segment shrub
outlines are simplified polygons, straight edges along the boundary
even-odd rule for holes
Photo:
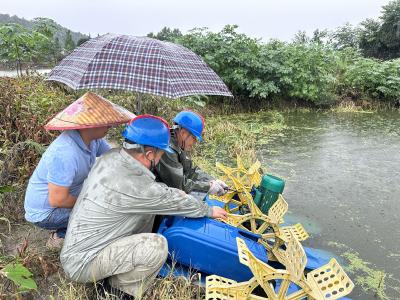
[[[332,102],[335,98],[334,94],[336,81],[336,75],[339,53],[319,43],[314,42],[306,43],[286,43],[273,40],[266,44],[262,43],[258,40],[236,32],[237,26],[227,26],[219,33],[208,32],[205,28],[192,30],[177,41],[189,48],[202,57],[210,67],[214,69],[227,85],[236,97],[245,102],[252,98],[262,101],[268,101],[274,98],[286,98],[306,101],[318,105]]]
[[[344,75],[343,86],[348,90],[352,90],[363,96],[390,102],[399,101],[400,97],[400,59],[386,61],[382,61],[375,59],[360,57],[351,64],[348,67]]]
[[[60,89],[55,87],[44,81],[42,77],[38,76],[26,76],[19,78],[0,78],[0,122],[1,126],[0,137],[0,147],[2,148],[8,144],[14,144],[28,140],[31,140],[41,144],[49,144],[55,135],[44,131],[42,126],[46,123],[47,120],[73,99],[72,96],[67,94]]]
[[[282,49],[285,57],[284,65],[290,70],[285,76],[289,87],[284,91],[283,95],[291,98],[304,100],[319,105],[332,103],[335,99],[334,90],[335,92],[336,77],[335,77],[338,64],[338,57],[337,52],[317,43],[303,44],[297,44],[293,43],[288,45]]]

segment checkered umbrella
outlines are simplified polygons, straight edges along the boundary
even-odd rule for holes
[[[197,55],[185,47],[175,44],[144,37],[135,37],[124,35],[107,34],[88,41],[77,48],[50,72],[48,79],[64,83],[74,89],[86,89],[99,88],[128,90],[174,98],[192,95],[213,95],[232,96],[227,87],[214,71]]]

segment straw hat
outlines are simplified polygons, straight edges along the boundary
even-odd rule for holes
[[[127,123],[136,115],[121,107],[92,92],[88,92],[59,113],[43,127],[47,130],[66,130],[90,128],[110,126]]]

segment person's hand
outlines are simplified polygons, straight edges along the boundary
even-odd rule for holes
[[[215,218],[220,218],[225,220],[227,217],[227,212],[222,208],[217,206],[213,206],[212,209],[212,216],[210,217]]]
[[[213,180],[211,181],[210,182],[210,188],[208,192],[209,194],[214,195],[220,196],[224,195],[227,191],[223,188],[217,180]]]
[[[187,193],[186,192],[182,190],[178,190],[182,197],[183,196],[187,196]]]
[[[228,185],[223,181],[219,179],[216,180],[224,190],[228,191],[229,189]]]

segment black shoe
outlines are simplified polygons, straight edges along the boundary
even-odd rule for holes
[[[126,293],[110,285],[107,279],[104,279],[97,282],[96,282],[95,286],[99,299],[120,300],[132,300],[136,299],[133,296]]]

